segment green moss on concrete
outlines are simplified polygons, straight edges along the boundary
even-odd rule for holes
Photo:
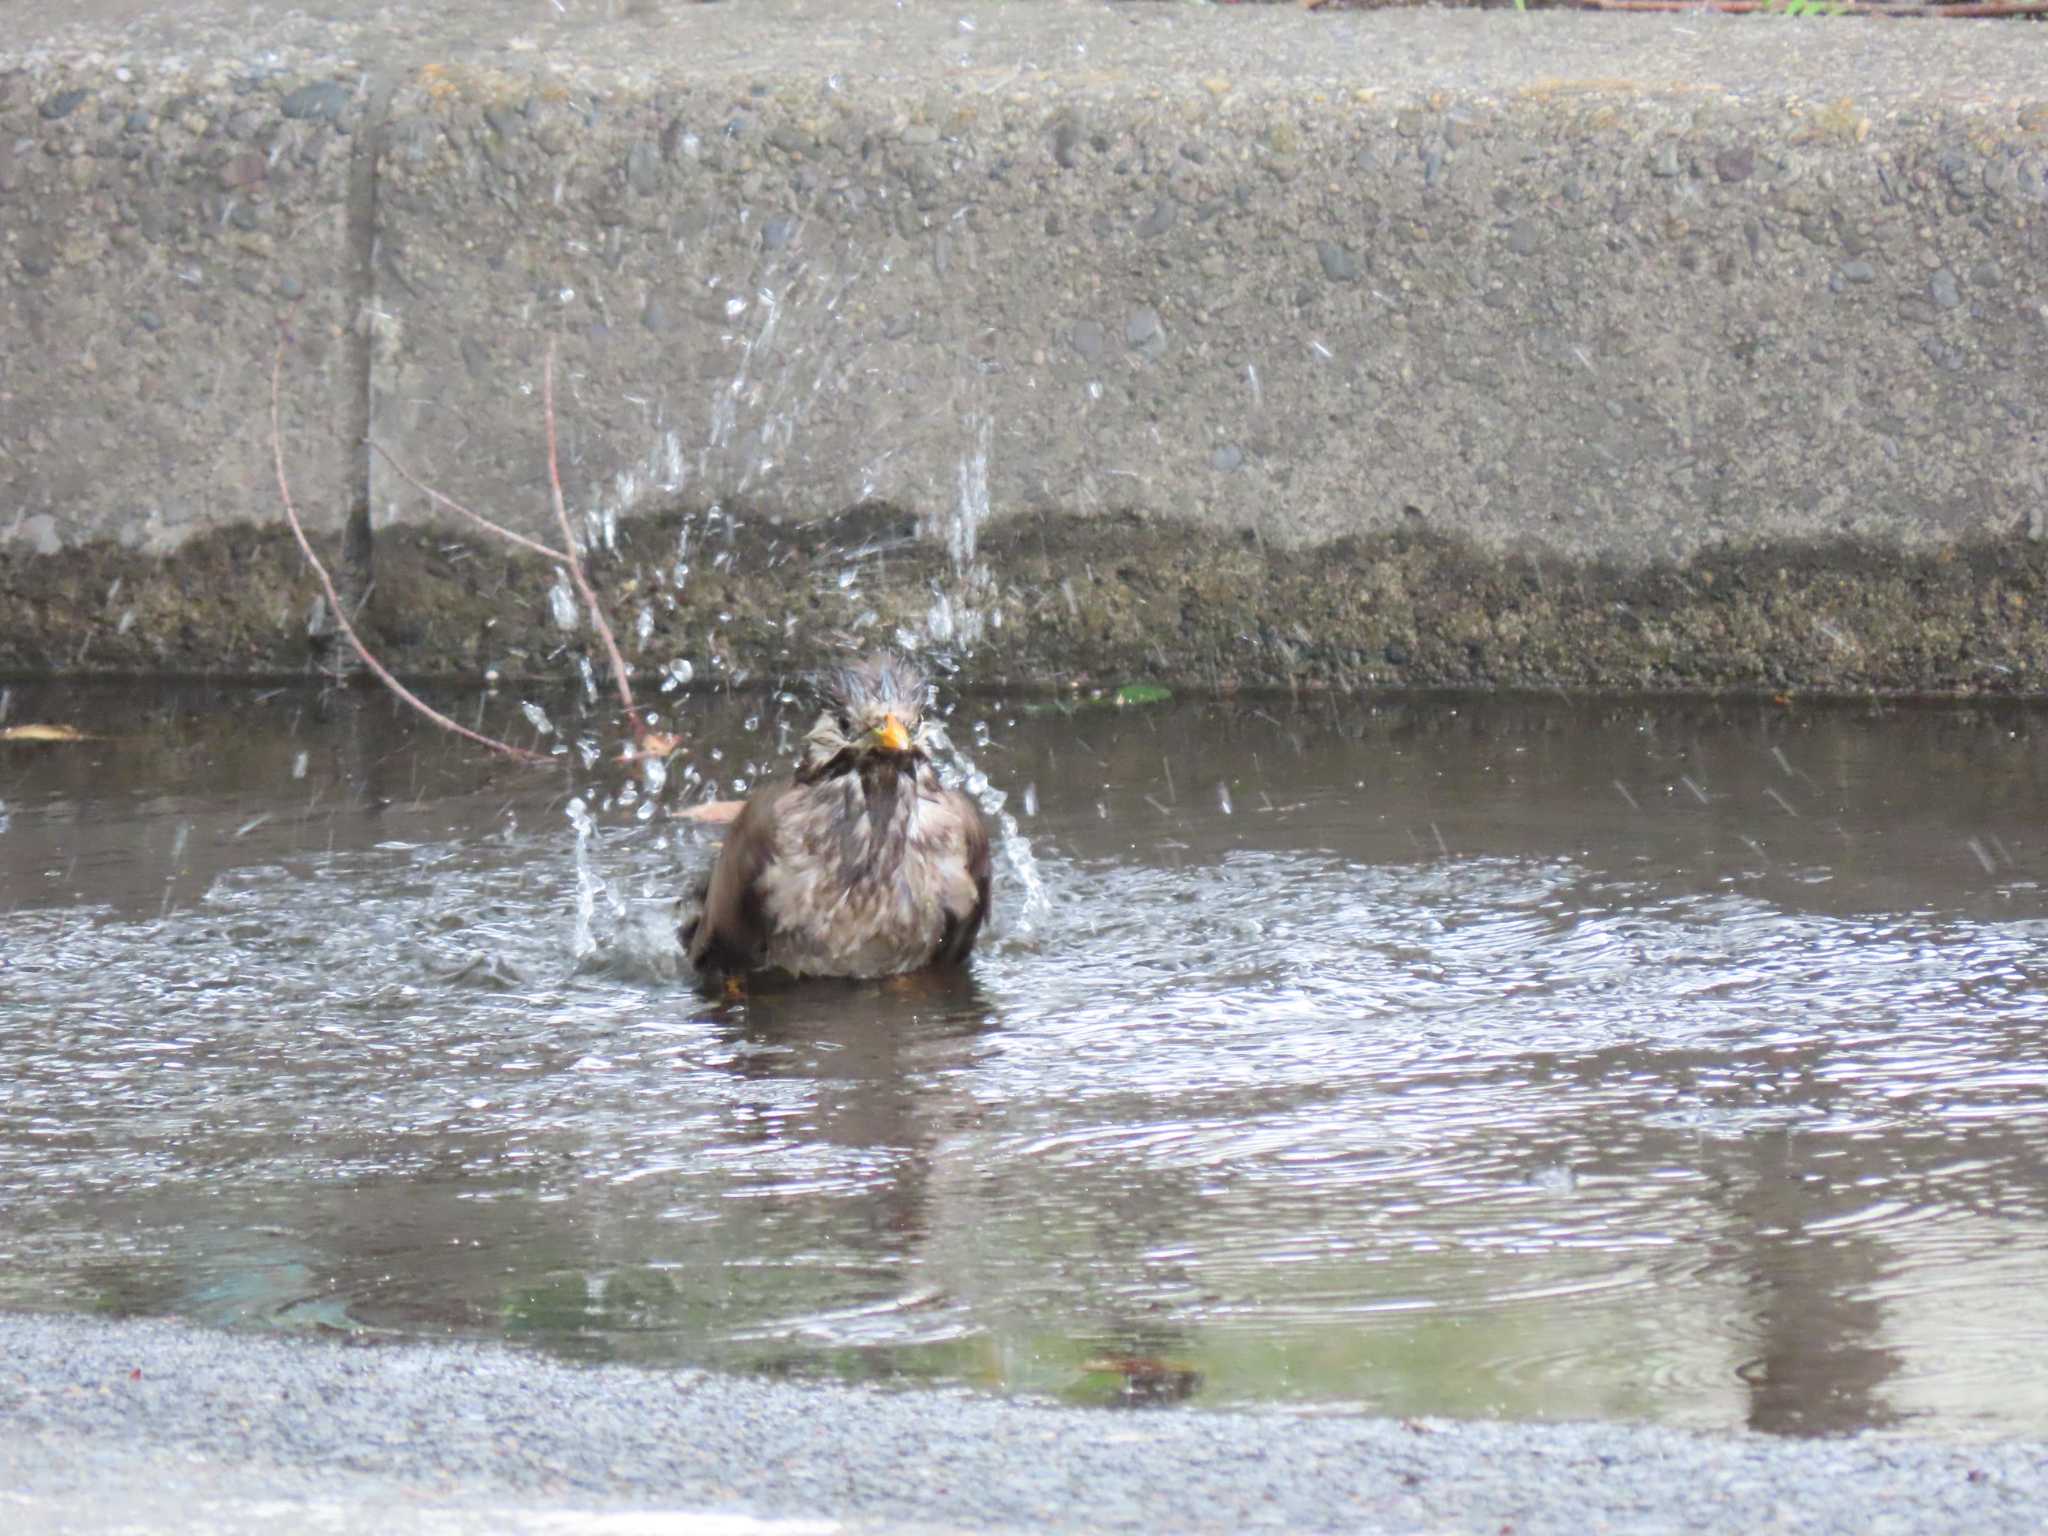
[[[1684,562],[1636,570],[1482,551],[1423,528],[1286,551],[1155,520],[1030,514],[983,533],[984,584],[963,583],[895,510],[869,506],[820,526],[790,527],[744,515],[735,534],[683,513],[631,525],[592,569],[627,654],[645,676],[683,657],[701,677],[784,674],[848,646],[891,642],[900,627],[922,635],[938,592],[980,612],[986,637],[965,659],[966,681],[1040,685],[1146,678],[1194,688],[1458,687],[2030,695],[2048,692],[2048,547],[2022,540],[1909,555],[1849,543],[1712,549]],[[286,533],[231,528],[156,558],[101,544],[50,556],[0,555],[0,667],[22,673],[291,673],[323,665],[328,646],[307,634],[316,589]],[[389,665],[413,676],[564,677],[586,641],[554,625],[546,562],[437,528],[383,530],[363,627]],[[685,523],[689,572],[679,593],[672,582]]]

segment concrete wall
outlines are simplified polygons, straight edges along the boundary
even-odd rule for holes
[[[599,3],[485,16],[422,5],[353,20],[270,19],[239,35],[223,12],[122,27],[123,0],[109,21],[0,55],[0,540],[46,552],[101,537],[157,548],[218,523],[275,519],[263,416],[272,326],[299,300],[288,374],[292,458],[307,507],[332,526],[363,484],[385,532],[430,518],[428,504],[357,443],[364,430],[439,488],[530,532],[548,526],[538,371],[549,338],[560,346],[560,425],[571,504],[602,519],[716,503],[747,518],[813,519],[881,499],[958,540],[962,473],[985,448],[991,527],[1031,514],[1109,514],[1281,548],[1426,532],[1473,549],[1645,570],[1717,548],[1835,541],[1920,558],[1953,547],[2026,551],[2043,538],[2048,339],[2048,39],[2033,28],[1872,26],[1822,21],[1409,12],[1328,17],[1264,8],[765,0],[742,7]]]

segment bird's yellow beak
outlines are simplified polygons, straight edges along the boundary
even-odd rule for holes
[[[883,722],[875,731],[875,739],[881,750],[893,753],[902,753],[910,747],[910,735],[897,716],[892,713],[886,716]]]

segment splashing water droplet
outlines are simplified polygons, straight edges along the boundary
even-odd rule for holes
[[[566,571],[558,568],[555,582],[548,593],[551,618],[556,627],[565,631],[574,631],[578,627],[580,620],[579,608]]]
[[[593,928],[597,894],[604,884],[593,868],[590,846],[595,830],[593,817],[581,796],[569,800],[565,813],[576,833],[574,856],[577,883],[571,944],[572,953],[579,962],[588,956],[596,946]]]
[[[537,704],[527,701],[520,704],[521,711],[541,736],[553,735],[554,729],[553,724],[543,709]]]
[[[306,777],[310,760],[310,754],[304,750],[295,755],[290,776],[295,780],[302,780]]]
[[[1219,781],[1217,785],[1217,800],[1219,809],[1223,815],[1233,815],[1233,803],[1226,783]]]
[[[1007,809],[1008,793],[995,787],[971,757],[947,740],[942,746],[942,759],[948,776],[978,802],[994,826],[997,847],[1012,882],[1023,891],[1023,899],[1017,907],[1014,932],[1028,935],[1050,907],[1045,885],[1028,838],[1022,832],[1015,817]],[[1035,804],[1035,790],[1027,789],[1027,805]]]

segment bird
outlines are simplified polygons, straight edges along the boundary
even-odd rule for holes
[[[962,963],[972,951],[990,910],[991,842],[982,808],[968,793],[943,783],[932,761],[943,732],[924,712],[931,688],[923,672],[900,654],[881,652],[831,668],[816,683],[822,707],[804,740],[794,775],[753,795],[738,814],[700,891],[698,911],[683,924],[681,940],[699,980],[739,995],[752,972],[782,972],[794,977],[876,978]]]

